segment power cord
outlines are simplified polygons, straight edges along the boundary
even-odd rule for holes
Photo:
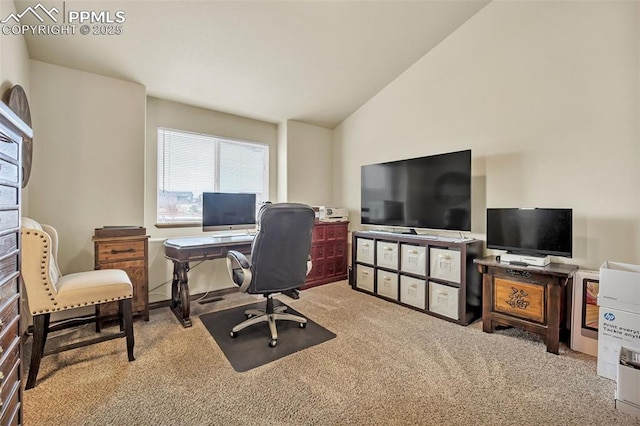
[[[156,290],[167,284],[172,282],[173,281],[173,277],[161,283],[154,287],[149,289],[149,294],[151,294]],[[204,262],[204,259],[196,264],[192,267],[189,268],[189,270],[193,270]],[[202,296],[202,297],[197,300],[201,300],[204,296]],[[206,296],[209,292],[209,291],[204,295]]]

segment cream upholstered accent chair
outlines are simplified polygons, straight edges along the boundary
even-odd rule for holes
[[[30,313],[33,317],[33,340],[30,366],[26,385],[26,389],[34,388],[42,356],[48,355],[125,336],[129,362],[135,359],[133,354],[134,340],[132,320],[132,299],[133,291],[131,282],[126,272],[116,269],[94,270],[62,275],[57,263],[58,235],[54,228],[28,218],[22,218],[21,236],[22,240],[21,267],[23,281]],[[82,341],[53,348],[45,351],[46,340],[49,332],[96,321],[95,316],[91,318],[83,317],[74,322],[73,319],[59,324],[51,324],[50,319],[51,314],[83,307],[101,304],[118,300],[120,332],[106,334]]]

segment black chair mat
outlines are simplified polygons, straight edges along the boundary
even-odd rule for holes
[[[307,328],[300,328],[298,323],[291,321],[277,321],[278,341],[276,347],[269,347],[270,333],[267,322],[253,325],[239,332],[237,337],[233,338],[229,334],[233,327],[245,320],[244,312],[248,309],[265,309],[266,301],[242,306],[216,312],[200,315],[200,320],[222,350],[235,371],[244,372],[299,351],[324,342],[336,337],[336,335],[288,306],[274,299],[274,306],[287,306],[286,312],[307,318]]]

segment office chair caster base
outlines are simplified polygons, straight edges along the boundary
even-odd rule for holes
[[[232,338],[236,338],[238,335],[238,333],[233,331],[230,332],[230,337]]]
[[[299,328],[304,328],[302,329],[306,328],[307,324],[306,322],[304,323],[299,323]]]
[[[276,339],[272,339],[271,341],[270,339],[269,346],[271,347],[275,347],[277,345],[277,341]]]

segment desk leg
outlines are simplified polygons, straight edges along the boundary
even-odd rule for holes
[[[190,317],[190,300],[188,281],[188,277],[189,263],[174,261],[174,267],[172,285],[172,297],[170,307],[176,317],[184,327],[191,327],[192,323]]]

